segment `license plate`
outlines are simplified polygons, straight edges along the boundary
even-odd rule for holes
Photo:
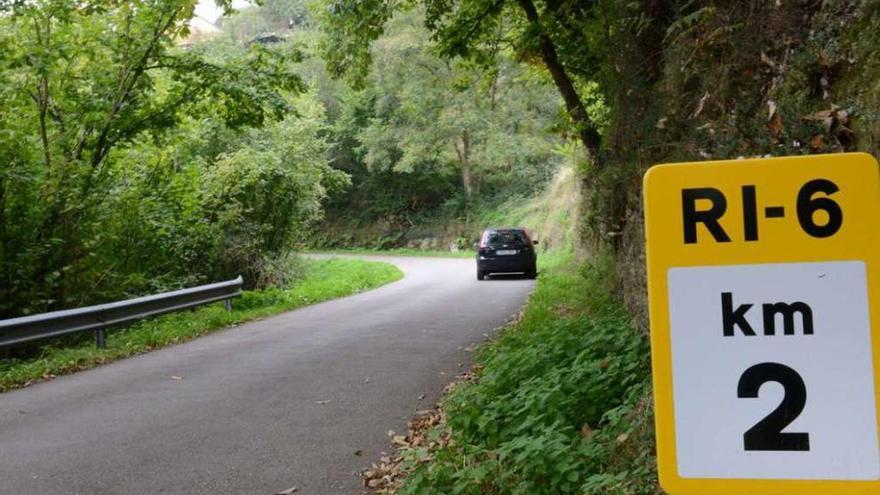
[[[498,250],[496,253],[496,254],[501,256],[506,255],[513,255],[517,254],[517,251],[515,250]]]

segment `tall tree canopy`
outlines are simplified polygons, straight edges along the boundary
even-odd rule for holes
[[[588,80],[598,69],[592,46],[596,43],[586,27],[597,24],[598,1],[568,0],[422,0],[426,15],[426,23],[442,53],[448,57],[457,56],[486,63],[488,53],[500,44],[512,50],[521,58],[539,61],[545,66],[564,101],[575,132],[595,162],[602,142],[596,118],[588,112],[588,106],[574,76],[583,76]],[[322,20],[328,35],[325,50],[331,71],[338,75],[347,74],[356,81],[361,80],[369,67],[370,59],[369,45],[383,33],[385,24],[398,9],[408,8],[408,3],[391,0],[329,0]]]
[[[410,172],[420,167],[452,166],[459,175],[465,199],[469,202],[491,174],[526,167],[533,168],[535,163],[551,161],[550,152],[555,141],[545,133],[554,121],[557,102],[540,79],[518,67],[500,53],[493,54],[492,70],[484,71],[473,62],[443,60],[433,52],[428,32],[418,25],[421,12],[414,11],[394,17],[385,35],[373,47],[381,56],[374,60],[366,91],[375,102],[373,116],[357,136],[367,165],[373,168],[390,168],[397,171]]]
[[[177,42],[187,34],[195,0],[138,0],[122,2],[85,2],[65,0],[9,1],[0,4],[0,215],[0,313],[56,308],[94,299],[108,276],[141,273],[143,282],[116,283],[116,292],[158,286],[163,270],[181,270],[173,279],[185,282],[188,276],[209,277],[223,255],[218,249],[234,232],[222,226],[224,217],[211,203],[214,194],[230,199],[231,181],[260,188],[268,176],[276,178],[274,194],[288,194],[280,182],[302,180],[302,166],[318,167],[304,175],[311,183],[280,203],[291,208],[267,209],[266,217],[251,217],[257,230],[271,230],[277,238],[267,239],[253,255],[259,257],[288,239],[286,224],[306,217],[303,200],[316,193],[320,198],[325,165],[322,153],[305,152],[311,142],[320,145],[319,128],[307,128],[293,124],[294,96],[305,89],[299,77],[288,70],[297,53],[269,50],[259,45],[220,52],[203,47],[181,49]],[[261,165],[288,170],[237,172],[248,177],[228,177],[224,185],[204,178],[216,175],[213,164],[240,162],[245,149],[266,159]],[[280,129],[271,147],[282,156],[266,153],[269,145],[246,130],[271,124],[290,131],[290,138],[304,138],[303,154],[287,156]],[[256,197],[243,190],[237,197],[243,219],[254,213]],[[148,212],[140,208],[124,221],[118,216],[125,206],[148,206],[154,199],[162,207]],[[202,264],[182,255],[179,250],[202,254]],[[184,218],[193,221],[189,229],[172,227]],[[287,212],[290,220],[280,225],[273,215]],[[212,232],[199,240],[200,220]],[[128,264],[123,258],[129,251],[141,263]],[[310,111],[303,114],[320,122],[323,117]],[[134,253],[127,247],[141,244],[145,249]],[[229,270],[247,271],[247,265],[241,264]],[[215,145],[198,144],[205,138]]]

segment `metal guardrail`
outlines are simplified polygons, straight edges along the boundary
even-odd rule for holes
[[[96,345],[100,348],[104,347],[104,330],[111,327],[124,325],[144,318],[181,310],[220,301],[226,301],[227,309],[231,309],[231,299],[242,295],[243,278],[240,276],[233,280],[131,299],[122,301],[86,307],[52,312],[4,320],[0,320],[0,348],[11,346],[32,341],[87,331],[96,331]]]

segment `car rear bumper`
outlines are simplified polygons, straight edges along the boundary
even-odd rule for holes
[[[486,272],[526,272],[531,271],[535,263],[534,259],[515,256],[513,257],[495,257],[482,260],[478,259],[477,262],[478,270]]]

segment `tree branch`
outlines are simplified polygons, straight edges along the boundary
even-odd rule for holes
[[[593,163],[597,168],[601,166],[599,162],[599,152],[601,144],[601,137],[598,133],[586,110],[586,108],[565,68],[561,63],[554,43],[541,24],[540,16],[532,0],[517,0],[538,37],[538,43],[541,57],[563,98],[569,115],[574,123],[581,141],[587,150]]]
[[[503,0],[497,0],[488,6],[489,7],[481,14],[474,19],[471,27],[464,37],[462,38],[464,42],[467,42],[481,26],[483,21],[487,17],[505,1]]]
[[[146,69],[147,63],[157,47],[162,36],[166,32],[172,27],[177,18],[180,9],[174,9],[165,21],[161,16],[154,30],[152,39],[148,43],[136,64],[125,67],[119,90],[96,142],[91,162],[92,168],[97,167],[109,151],[109,134],[113,121],[124,106],[132,90]]]

